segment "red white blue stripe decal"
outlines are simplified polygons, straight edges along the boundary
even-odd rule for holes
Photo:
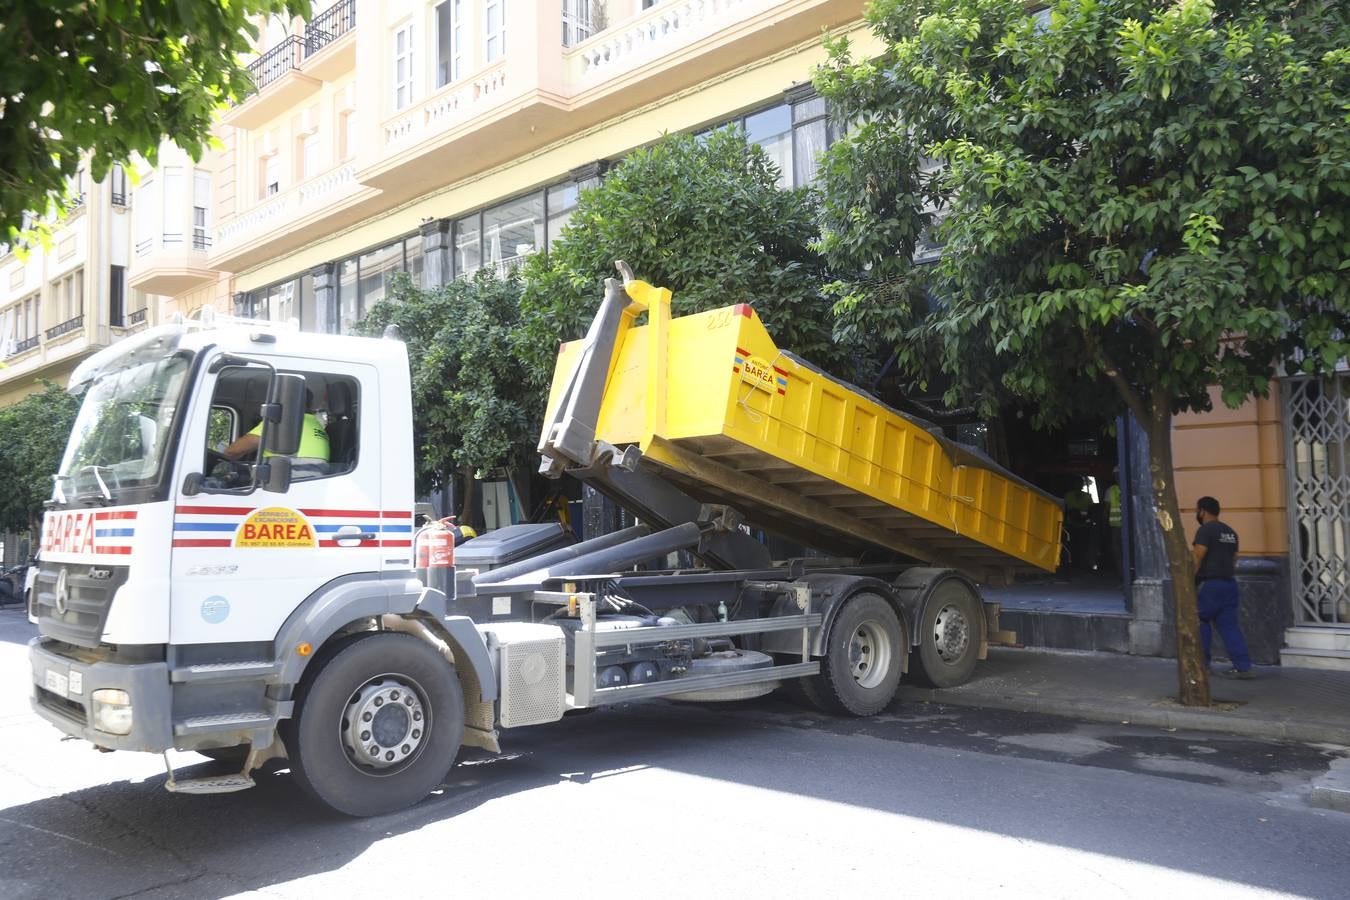
[[[373,539],[362,539],[358,544],[348,543],[347,548],[407,548],[411,546],[412,532],[412,512],[403,510],[378,510],[299,508],[298,512],[309,520],[320,548],[338,548],[337,533],[345,528],[361,533],[378,535]],[[175,507],[175,519],[172,546],[176,548],[220,548],[232,546],[239,528],[248,516],[267,507],[239,507],[180,505]],[[351,538],[344,536],[342,540],[350,542]]]
[[[135,523],[138,511],[132,510],[95,511],[94,518],[94,539],[93,546],[95,554],[130,555],[132,551],[131,541],[135,534]]]

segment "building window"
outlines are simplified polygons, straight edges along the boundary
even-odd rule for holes
[[[161,193],[162,207],[162,240],[165,247],[182,245],[183,240],[183,221],[185,193],[185,175],[182,167],[174,166],[167,166],[163,168]]]
[[[273,196],[279,193],[280,160],[278,155],[274,153],[264,158],[261,168],[261,187],[260,194],[261,198]]]
[[[748,140],[759,145],[780,170],[779,187],[792,188],[793,171],[792,150],[792,124],[790,107],[785,103],[748,116],[743,121]]]
[[[563,46],[568,47],[574,46],[592,36],[596,29],[596,23],[592,16],[592,0],[563,0]]]
[[[211,182],[209,173],[197,169],[194,173],[193,201],[192,244],[194,250],[207,250],[210,246],[210,239],[208,233],[208,211],[210,203]]]
[[[57,305],[58,323],[49,332],[48,337],[54,337],[72,330],[79,325],[77,321],[83,316],[83,299],[84,293],[83,272],[82,267],[52,283],[52,296]]]
[[[454,257],[453,268],[455,278],[472,276],[482,266],[481,243],[481,225],[480,216],[476,214],[456,221],[453,226]]]
[[[412,102],[414,90],[414,62],[413,25],[409,23],[397,29],[394,35],[394,106],[396,110],[402,109]]]
[[[547,248],[551,249],[558,238],[563,228],[567,224],[575,210],[578,202],[579,186],[574,181],[550,187],[547,192]]]
[[[437,87],[441,87],[463,77],[463,40],[464,18],[463,0],[446,0],[436,6],[437,64]]]
[[[319,155],[320,145],[318,135],[314,132],[301,137],[298,143],[298,150],[297,155],[298,167],[297,180],[303,181],[315,176],[319,173]]]
[[[505,53],[506,28],[505,17],[505,0],[486,0],[484,21],[485,25],[485,61],[490,63],[502,57]]]
[[[373,305],[387,298],[395,277],[400,273],[407,273],[415,285],[419,282],[423,271],[423,250],[421,234],[415,234],[389,243],[341,261],[338,265],[338,299],[339,333],[348,333],[368,314]]]
[[[830,118],[826,102],[812,93],[807,93],[802,99],[775,105],[712,127],[699,132],[700,136],[722,127],[740,125],[745,129],[748,140],[760,146],[780,170],[779,186],[785,188],[809,186],[818,178],[821,153],[839,137],[835,121]]]
[[[22,353],[39,345],[38,318],[40,295],[35,293],[0,311],[0,358]]]
[[[126,324],[125,294],[126,284],[124,266],[110,265],[109,294],[109,324],[122,326]]]
[[[111,169],[110,182],[110,201],[112,205],[125,207],[127,203],[127,180],[125,171],[121,163],[115,163]]]
[[[792,151],[793,169],[793,183],[795,187],[804,187],[815,183],[819,173],[821,155],[835,139],[826,101],[817,95],[792,105],[793,135]]]

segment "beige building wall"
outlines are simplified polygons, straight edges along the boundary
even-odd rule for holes
[[[642,0],[611,0],[590,4],[590,21],[576,15],[588,6],[560,0],[462,0],[453,4],[421,0],[342,0],[329,6],[316,4],[310,29],[302,22],[264,22],[253,67],[257,92],[224,113],[216,132],[220,146],[201,162],[212,172],[212,242],[204,260],[214,280],[182,263],[178,274],[201,279],[169,291],[168,309],[189,313],[209,294],[219,307],[228,295],[258,289],[417,231],[427,220],[453,217],[559,181],[581,166],[615,159],[670,132],[689,130],[782,100],[784,90],[809,82],[814,67],[825,59],[820,36],[825,29],[848,33],[861,55],[879,48],[861,22],[864,0],[667,0],[645,9]],[[446,21],[458,29],[459,45],[447,44]],[[502,14],[505,31],[488,28]]]
[[[41,388],[42,379],[63,385],[79,361],[108,344],[153,322],[155,318],[125,282],[130,253],[129,178],[116,169],[101,183],[92,183],[86,167],[72,185],[72,201],[64,215],[51,222],[50,244],[33,246],[25,253],[14,247],[0,249],[0,406],[10,404]]]
[[[1173,446],[1176,487],[1183,516],[1189,513],[1199,497],[1208,495],[1220,500],[1223,519],[1238,532],[1243,556],[1272,556],[1288,554],[1288,538],[1283,437],[1277,386],[1271,385],[1270,397],[1251,399],[1234,411],[1224,404],[1217,388],[1211,389],[1212,412],[1181,414],[1174,419]]]

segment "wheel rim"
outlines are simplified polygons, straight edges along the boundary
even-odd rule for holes
[[[394,774],[411,764],[419,755],[425,745],[431,724],[431,714],[424,692],[417,682],[405,675],[383,674],[367,681],[353,692],[345,706],[339,727],[340,737],[349,762],[365,774],[385,776]]]
[[[852,676],[859,686],[868,689],[877,687],[885,680],[890,669],[893,650],[890,635],[881,624],[869,620],[859,624],[851,636],[848,651],[849,664]]]
[[[944,663],[955,664],[963,658],[970,644],[970,626],[967,617],[959,607],[949,604],[940,609],[935,620],[933,637],[936,650]]]

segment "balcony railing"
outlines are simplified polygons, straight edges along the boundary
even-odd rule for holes
[[[353,29],[356,22],[356,0],[340,0],[306,25],[304,41],[304,57],[308,58]]]
[[[83,315],[81,315],[65,321],[45,331],[46,339],[50,340],[63,335],[77,330],[83,327]]]
[[[127,205],[127,194],[124,192],[119,192],[115,190],[110,193],[110,201],[113,206],[126,207]]]
[[[212,242],[210,237],[202,233],[194,233],[192,239],[192,246],[194,250],[203,251],[210,249]]]
[[[127,314],[125,318],[125,324],[127,327],[139,324],[146,322],[148,308],[141,308]]]
[[[14,346],[13,354],[16,355],[25,352],[38,346],[40,338],[37,333],[27,338],[17,341]]]
[[[298,70],[305,55],[305,41],[294,35],[290,35],[251,63],[247,70],[253,85],[253,93],[259,92],[291,71]]]
[[[135,251],[137,256],[141,256],[149,253],[153,246],[153,238],[147,238],[137,242],[135,246]]]

